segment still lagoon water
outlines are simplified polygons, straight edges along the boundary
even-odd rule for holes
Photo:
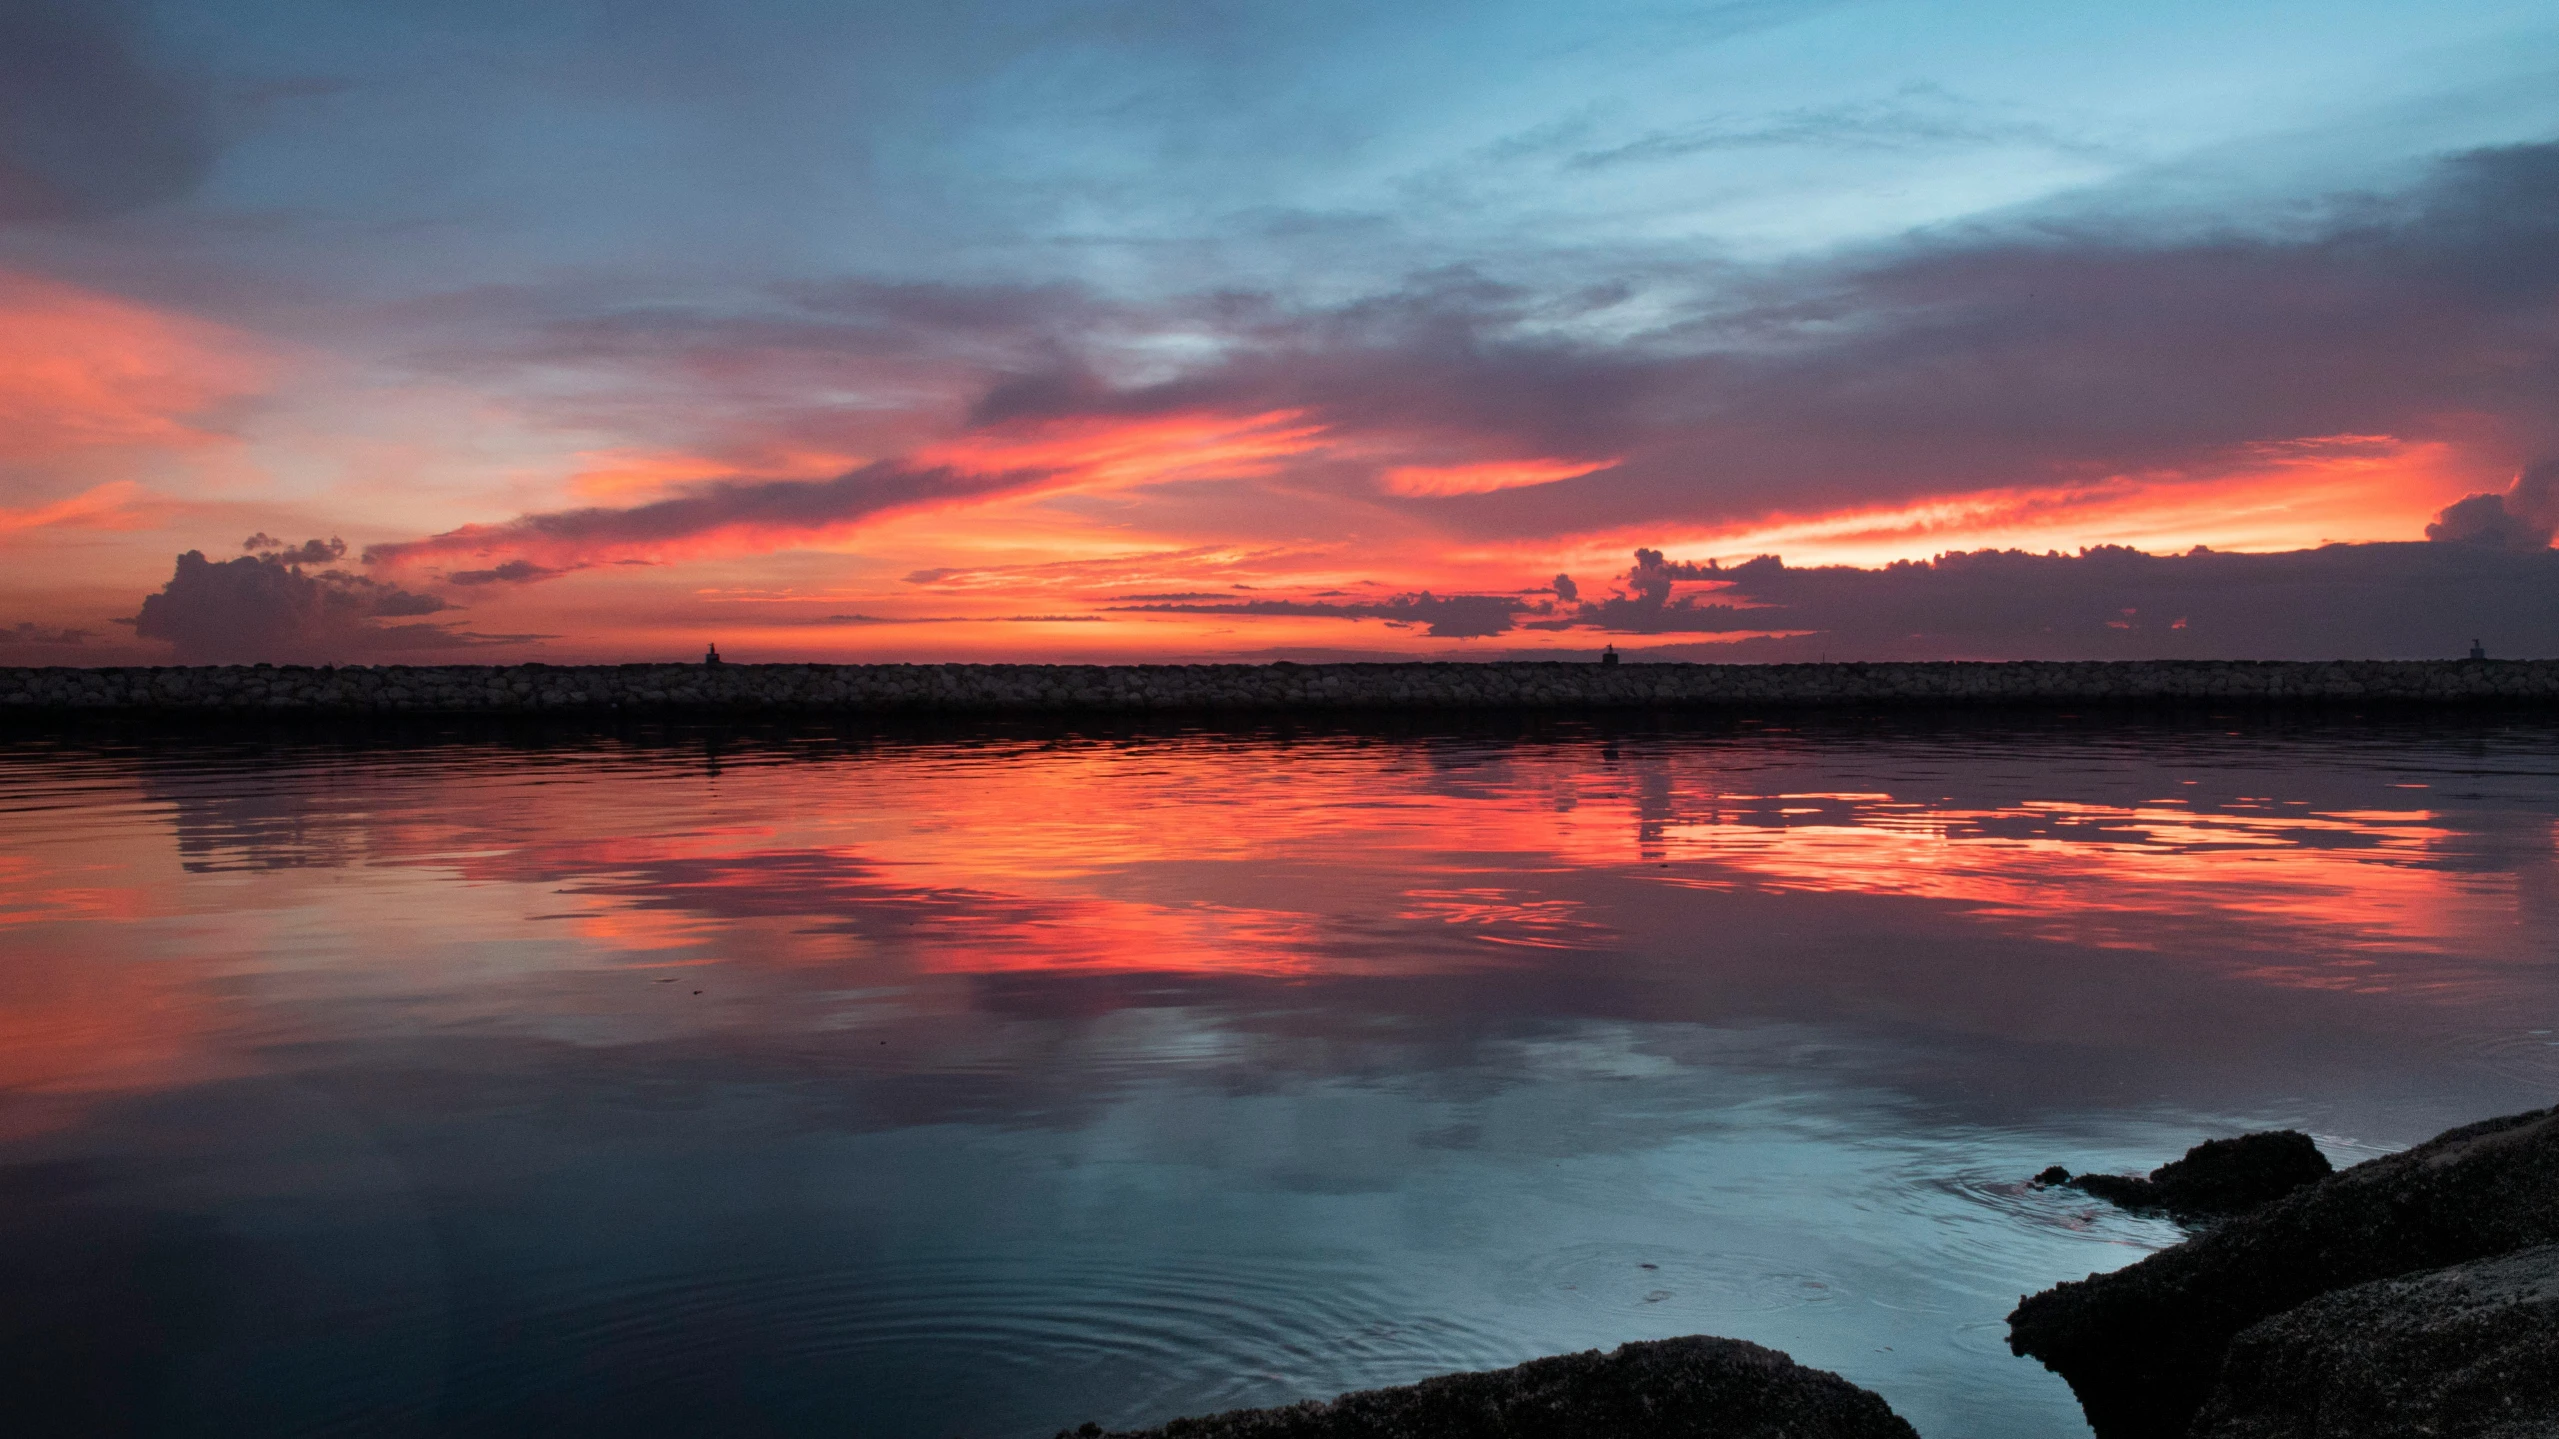
[[[2085,1433],[2065,1385],[2003,1344],[2019,1294],[2138,1259],[2178,1231],[2019,1182],[2040,1168],[2145,1170],[2206,1135],[2296,1125],[2348,1163],[2559,1092],[2559,727],[2499,719],[2197,716],[1498,725],[1456,730],[426,731],[399,734],[0,736],[0,1351],[32,1434],[803,1435],[1000,1439],[1315,1396],[1640,1338],[1702,1332],[1755,1339],[1878,1390],[1931,1439]]]

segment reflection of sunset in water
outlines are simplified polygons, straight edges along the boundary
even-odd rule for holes
[[[1129,1424],[1676,1332],[1735,1334],[1876,1386],[1924,1429],[2010,1439],[2072,1432],[2060,1381],[1979,1341],[2017,1294],[2153,1248],[2168,1227],[2036,1198],[2017,1182],[2046,1163],[2143,1168],[2208,1132],[2291,1123],[2347,1157],[2541,1101],[2559,1077],[2551,940],[2559,930],[2559,783],[2538,730],[1840,723],[1794,730],[1734,723],[1438,733],[881,736],[674,730],[403,745],[205,743],[0,753],[0,1196],[58,1226],[48,1254],[173,1244],[221,1318],[181,1344],[195,1374],[271,1376],[286,1428],[372,1427],[442,1372],[521,1432],[561,1432],[542,1405],[615,1375],[580,1411],[644,1430],[666,1392],[715,1396],[750,1371],[808,1417],[794,1432],[1047,1432],[1087,1414]],[[347,1344],[352,1386],[304,1384],[289,1358]],[[0,1255],[0,1286],[39,1308],[63,1302]]]
[[[2059,940],[2113,947],[2155,947],[2174,938],[2217,936],[2230,948],[2307,951],[2473,948],[2513,922],[2512,897],[2458,881],[2434,861],[2459,837],[2421,812],[2199,811],[2167,801],[2120,808],[2038,801],[2003,811],[1962,811],[1899,803],[1781,810],[1789,819],[1777,825],[1708,821],[1665,827],[1663,852],[1705,864],[1712,876],[1680,881],[1712,888],[1744,883],[1952,900],[1973,907],[1981,917]]]
[[[2218,792],[2209,751],[2151,766],[2123,752],[2095,758],[2101,786],[2171,790],[2139,797],[2073,797],[2073,769],[1948,747],[1937,779],[1882,788],[1813,783],[1828,757],[1795,743],[1382,743],[1354,736],[1283,743],[1196,736],[1136,741],[991,742],[966,748],[598,752],[577,763],[489,752],[383,766],[360,754],[215,779],[102,758],[82,763],[78,806],[13,828],[0,923],[18,935],[6,1049],[13,1090],[120,1088],[184,1070],[180,1054],[346,1022],[327,1001],[399,998],[405,1023],[668,1025],[722,1024],[718,1005],[678,1017],[537,983],[538,976],[678,963],[717,970],[723,984],[921,986],[936,976],[1053,972],[1334,978],[1463,973],[1550,963],[1541,955],[1614,954],[1675,958],[1733,895],[1835,895],[1948,908],[1979,929],[2076,946],[2210,954],[2226,979],[2373,990],[2411,981],[2391,957],[2544,958],[2519,920],[2550,897],[2549,821],[2486,863],[2462,817],[2405,805],[2417,794],[2378,774],[2311,798]],[[56,795],[67,772],[17,771],[16,794]]]

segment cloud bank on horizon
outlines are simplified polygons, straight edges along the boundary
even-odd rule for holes
[[[1468,5],[1266,7],[1145,0],[968,0],[947,8],[632,0],[604,16],[469,3],[348,10],[281,0],[0,0],[0,660],[614,658],[694,654],[705,637],[739,658],[1165,658],[1227,655],[1587,653],[1605,639],[1682,658],[2316,654],[2559,653],[2559,18],[2535,6],[2162,5],[2131,19],[2004,4]],[[249,532],[356,536],[347,552],[232,540]]]

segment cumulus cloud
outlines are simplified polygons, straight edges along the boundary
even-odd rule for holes
[[[340,662],[384,654],[468,647],[531,636],[482,636],[459,631],[448,623],[388,624],[382,622],[440,613],[454,607],[438,597],[409,591],[341,570],[313,568],[343,556],[346,546],[337,539],[289,545],[260,534],[243,545],[250,553],[225,561],[210,560],[199,550],[178,555],[170,582],[144,600],[132,623],[139,638],[169,642],[178,661],[193,663]]]
[[[2518,474],[2504,493],[2477,493],[2446,507],[2424,531],[2430,541],[2529,551],[2549,548],[2559,527],[2559,460],[2544,461]]]
[[[251,536],[242,543],[243,552],[260,556],[278,564],[293,566],[328,564],[343,557],[347,548],[343,539],[334,537],[325,541],[313,539],[296,546],[268,535],[261,531]]]
[[[85,629],[43,626],[30,622],[20,622],[13,627],[0,630],[0,646],[16,646],[65,648],[85,645],[97,633]]]

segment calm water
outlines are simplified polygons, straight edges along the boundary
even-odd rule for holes
[[[1089,1418],[1118,1426],[1692,1331],[1749,1337],[1878,1389],[1931,1439],[2084,1433],[2063,1384],[2005,1351],[2003,1317],[2020,1293],[2135,1259],[2176,1232],[2016,1183],[2039,1167],[2146,1169],[2207,1133],[2294,1124],[2346,1161],[2553,1098],[2559,1077],[2559,730],[2516,723],[2197,720],[2182,723],[1925,721],[1404,734],[461,734],[289,744],[0,738],[0,1346],[14,1393],[62,1433],[1039,1436]]]

